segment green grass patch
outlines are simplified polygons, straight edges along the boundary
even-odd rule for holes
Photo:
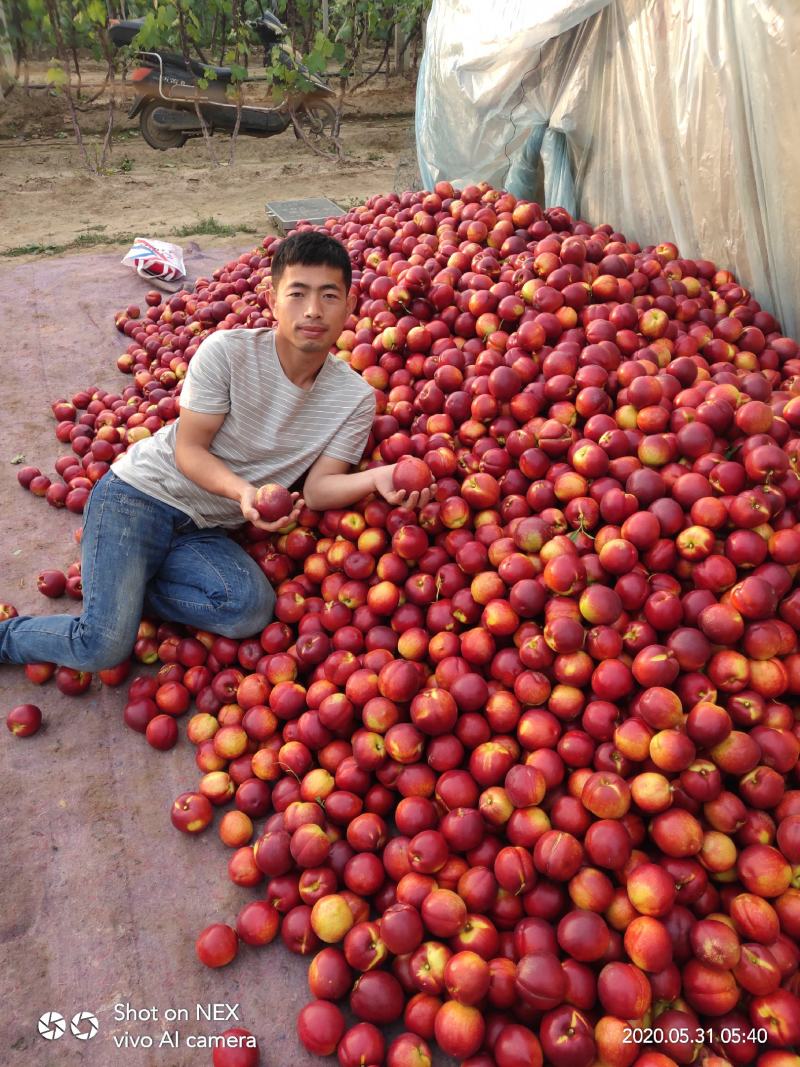
[[[55,255],[71,250],[115,243],[132,243],[137,235],[129,234],[106,234],[102,232],[96,232],[106,227],[92,227],[71,241],[61,244],[34,243],[0,250],[0,257],[6,256],[12,258],[30,255],[40,255],[44,256]]]
[[[256,227],[238,226],[221,223],[212,216],[184,226],[173,231],[173,236],[180,237],[199,235],[233,236],[239,233],[255,233],[259,232]]]
[[[53,246],[38,244],[16,246],[7,250],[3,250],[0,254],[12,257],[20,257],[25,255],[42,254],[50,254],[51,250],[55,250],[57,246]]]
[[[33,243],[0,250],[0,256],[13,258],[30,255],[56,255],[72,250],[111,244],[133,243],[138,234],[128,233],[107,234],[99,231],[105,230],[106,226],[91,226],[71,241],[61,244]],[[215,218],[210,217],[176,229],[162,236],[181,238],[199,235],[226,236],[234,236],[240,233],[247,234],[255,234],[260,232],[256,226],[238,226],[219,223]]]

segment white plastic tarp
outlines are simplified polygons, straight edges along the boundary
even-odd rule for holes
[[[786,333],[797,333],[800,298],[800,257],[795,253],[800,237],[800,144],[796,135],[797,100],[800,96],[800,4],[792,0],[496,0],[433,0],[417,91],[417,149],[423,185],[429,188],[440,178],[462,184],[483,179],[551,207],[557,204],[593,223],[609,223],[643,245],[675,240],[683,255],[709,258],[733,272],[781,322]]]

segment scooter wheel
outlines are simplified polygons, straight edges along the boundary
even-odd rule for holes
[[[310,101],[298,108],[296,115],[297,122],[306,136],[314,142],[330,141],[333,137],[336,124],[336,109],[325,100]],[[300,136],[295,128],[295,136]]]
[[[144,139],[149,146],[157,150],[164,150],[182,147],[187,139],[186,135],[180,131],[166,129],[156,122],[153,115],[159,103],[153,101],[146,104],[140,113],[140,130]]]

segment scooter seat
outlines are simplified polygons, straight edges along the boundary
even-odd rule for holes
[[[192,60],[191,63],[191,70],[199,77],[208,78],[219,81],[230,81],[233,76],[231,68],[208,65]]]
[[[188,67],[197,78],[207,78],[214,81],[231,81],[233,74],[230,68],[204,64],[191,58],[188,63]],[[186,60],[179,54],[162,52],[158,51],[164,64],[178,69],[187,67]]]

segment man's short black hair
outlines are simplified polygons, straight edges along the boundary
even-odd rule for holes
[[[342,243],[329,235],[314,231],[302,231],[291,235],[282,241],[273,257],[271,265],[271,282],[275,290],[286,267],[294,265],[315,266],[327,266],[340,269],[342,273],[346,291],[350,289],[352,278],[352,269],[349,255]]]

